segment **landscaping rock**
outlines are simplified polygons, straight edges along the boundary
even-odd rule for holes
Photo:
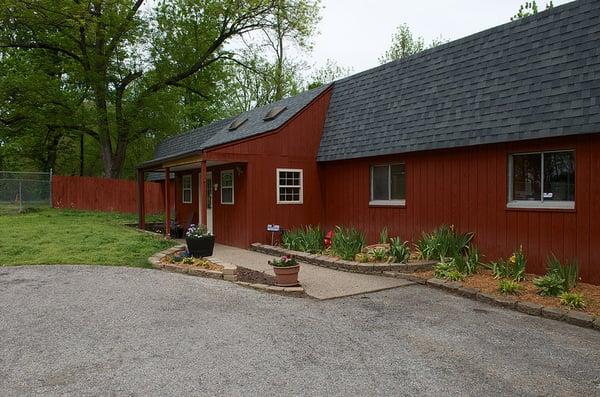
[[[482,302],[484,302],[490,304],[496,304],[496,296],[493,295],[488,293],[480,292],[476,295],[476,299]]]
[[[263,290],[267,290],[269,286],[265,284],[250,284],[249,286],[256,289]]]
[[[596,317],[593,323],[593,327],[598,330],[600,330],[600,317]]]
[[[444,288],[445,286],[445,280],[434,278],[432,278],[427,280],[427,284],[437,288]]]
[[[571,324],[586,327],[593,327],[594,317],[588,314],[582,312],[572,311],[567,311],[564,317],[565,321]]]
[[[566,310],[554,307],[543,307],[541,311],[541,315],[544,317],[556,320],[562,320],[566,314]]]
[[[444,284],[443,288],[448,290],[454,292],[463,286],[462,283],[455,281],[446,281]]]
[[[515,298],[503,296],[495,296],[495,304],[499,305],[503,307],[514,309],[517,303],[517,301]]]
[[[164,267],[165,270],[173,272],[182,273],[188,273],[188,266],[177,264],[165,264]]]
[[[285,290],[285,292],[296,292],[296,293],[300,292],[304,292],[304,289],[301,287],[286,287]]]
[[[214,270],[205,269],[197,267],[190,266],[187,272],[189,274],[195,276],[199,276],[217,279],[223,278],[223,274],[221,272]]]
[[[527,314],[538,316],[540,316],[543,306],[535,303],[529,302],[519,302],[515,305],[517,310]]]
[[[382,274],[383,276],[396,278],[398,277],[398,273],[393,271],[386,271],[382,272]]]
[[[284,287],[274,286],[269,286],[268,289],[269,291],[278,292],[282,292],[284,291]]]
[[[476,298],[476,296],[480,291],[480,290],[475,288],[465,287],[464,286],[457,289],[456,292],[461,295],[467,297],[472,298]]]

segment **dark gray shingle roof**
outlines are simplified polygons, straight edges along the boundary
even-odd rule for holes
[[[579,0],[522,20],[499,26],[418,54],[409,58],[384,65],[335,82],[317,160],[324,161],[415,151],[504,142],[572,134],[600,132],[600,0]]]
[[[249,111],[232,118],[218,121],[183,134],[177,135],[164,140],[157,145],[154,158],[151,162],[174,157],[246,138],[274,130],[280,127],[327,89],[328,84],[273,103]],[[267,112],[275,106],[282,106],[287,108],[274,119],[266,121],[263,119]],[[228,128],[232,121],[239,118],[247,118],[249,119],[233,132]]]

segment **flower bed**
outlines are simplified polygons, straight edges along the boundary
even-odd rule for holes
[[[519,283],[521,290],[518,294],[503,294],[498,291],[499,280],[494,277],[491,271],[487,270],[481,270],[477,273],[466,277],[460,282],[464,287],[475,288],[485,293],[504,298],[511,298],[517,301],[534,303],[548,307],[553,307],[567,310],[560,302],[560,297],[556,296],[543,296],[539,295],[537,287],[533,284],[533,280],[540,277],[538,275],[526,274],[525,280]],[[583,283],[579,283],[571,290],[582,295],[586,303],[586,307],[577,311],[600,317],[600,286]],[[414,272],[411,275],[424,281],[435,277],[434,271]]]
[[[180,245],[158,253],[148,259],[149,263],[154,267],[158,269],[198,276],[221,279],[228,281],[237,281],[237,267],[231,264],[219,261],[218,259],[210,257],[206,258],[195,258],[188,255],[184,245]]]

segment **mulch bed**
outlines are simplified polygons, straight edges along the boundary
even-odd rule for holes
[[[527,274],[525,281],[519,283],[522,288],[520,293],[516,295],[503,295],[498,290],[499,279],[495,279],[490,270],[480,270],[478,273],[467,277],[461,282],[465,287],[476,288],[485,293],[492,294],[496,296],[511,296],[520,301],[529,302],[551,307],[566,308],[560,304],[560,297],[552,297],[542,296],[537,293],[537,289],[532,282],[534,278],[540,277],[539,275]],[[586,308],[580,311],[596,316],[600,316],[600,286],[580,282],[570,291],[581,293],[586,303]],[[420,272],[414,273],[412,275],[425,279],[435,278],[433,271]]]
[[[238,266],[237,267],[237,277],[238,281],[246,282],[254,284],[264,284],[272,286],[276,285],[275,284],[275,277],[261,272]]]

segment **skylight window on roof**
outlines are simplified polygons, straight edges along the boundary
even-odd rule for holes
[[[265,121],[269,121],[274,119],[285,110],[288,108],[284,106],[276,106],[272,108],[266,113],[266,114],[263,119]]]
[[[237,129],[247,121],[248,121],[248,118],[239,118],[235,120],[230,124],[228,129],[231,131],[233,131]]]

